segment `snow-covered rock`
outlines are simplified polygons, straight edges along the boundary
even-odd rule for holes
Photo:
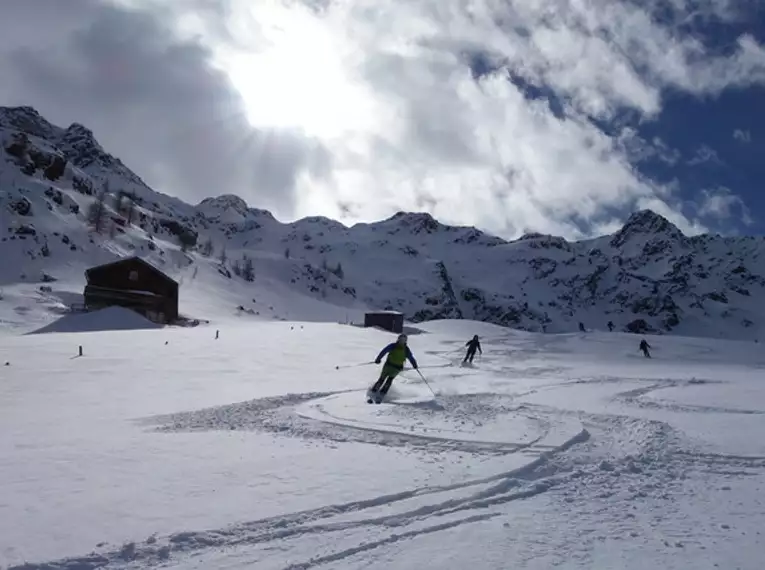
[[[181,304],[192,274],[205,276],[204,293],[248,314],[280,318],[305,318],[300,307],[325,305],[332,316],[366,308],[402,310],[410,321],[457,318],[481,320],[522,329],[555,332],[577,331],[581,322],[587,329],[605,329],[610,320],[616,330],[757,339],[765,328],[765,240],[753,237],[687,236],[665,218],[647,209],[633,214],[616,234],[572,243],[561,237],[531,233],[511,242],[473,228],[444,225],[428,214],[399,212],[384,221],[347,226],[324,217],[312,217],[285,224],[233,194],[207,198],[195,206],[154,191],[118,159],[102,148],[90,130],[76,123],[65,129],[52,125],[30,107],[0,108],[0,255],[4,261],[0,276],[0,287],[37,281],[42,274],[68,277],[75,290],[85,268],[126,255],[140,255],[183,282]],[[290,295],[289,309],[259,307],[253,299]]]

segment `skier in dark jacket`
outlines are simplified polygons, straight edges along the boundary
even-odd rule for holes
[[[463,360],[463,363],[469,362],[472,363],[477,350],[482,356],[482,350],[480,344],[478,335],[474,335],[474,336],[471,340],[467,342],[465,346],[468,347],[467,352]]]
[[[383,396],[388,392],[394,379],[403,369],[405,361],[408,359],[414,369],[418,369],[418,365],[415,358],[407,345],[407,336],[401,333],[395,343],[392,343],[383,348],[375,360],[375,364],[380,364],[383,356],[388,355],[379,378],[371,389],[372,392],[378,392]]]
[[[643,353],[645,357],[650,358],[651,358],[649,351],[650,346],[644,338],[640,343],[639,348]]]

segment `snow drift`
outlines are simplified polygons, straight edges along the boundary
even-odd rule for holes
[[[162,328],[162,326],[151,321],[139,314],[129,309],[120,307],[111,307],[87,313],[65,315],[52,323],[34,331],[28,334],[59,333],[75,333],[105,331],[120,331],[154,329]]]

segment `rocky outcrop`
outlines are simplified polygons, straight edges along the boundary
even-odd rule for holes
[[[425,307],[419,310],[412,315],[411,320],[415,322],[438,319],[460,319],[464,318],[459,302],[455,293],[454,287],[446,267],[442,260],[435,263],[435,271],[440,288],[431,295],[427,296],[424,300]]]

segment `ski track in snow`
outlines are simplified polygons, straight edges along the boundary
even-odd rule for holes
[[[337,542],[344,540],[346,532],[368,527],[392,529],[420,524],[419,528],[398,533],[394,532],[382,539],[361,544],[301,563],[285,566],[290,569],[304,569],[332,562],[387,543],[492,518],[499,513],[484,512],[487,508],[536,495],[563,481],[565,477],[555,477],[556,470],[547,468],[550,457],[589,437],[587,430],[582,430],[555,449],[542,452],[538,458],[521,468],[492,476],[446,486],[421,487],[399,493],[268,518],[213,531],[181,532],[161,540],[154,538],[141,545],[130,543],[117,550],[53,562],[15,566],[10,570],[86,570],[98,568],[145,567],[163,563],[172,554],[189,553],[210,548],[227,548],[244,545],[250,546],[320,534],[324,537],[331,533],[340,533]],[[333,520],[342,516],[402,504],[404,510],[389,514],[381,514],[349,520]],[[424,497],[428,501],[407,507],[408,502],[420,503]],[[449,520],[433,524],[429,522],[442,518]],[[455,490],[463,493],[451,496]],[[470,513],[481,509],[481,514]]]
[[[327,442],[360,442],[376,445],[406,447],[417,452],[457,451],[479,455],[529,454],[524,466],[491,476],[448,485],[424,486],[396,493],[256,520],[216,530],[185,531],[83,556],[42,563],[13,566],[9,570],[77,570],[145,568],[164,565],[216,549],[259,548],[265,557],[269,548],[288,549],[290,541],[320,538],[320,553],[311,559],[279,565],[283,570],[305,570],[332,564],[381,546],[495,518],[504,513],[496,507],[556,490],[563,501],[591,503],[593,499],[627,502],[648,497],[668,500],[690,471],[732,475],[757,475],[765,472],[765,457],[726,455],[695,451],[683,435],[667,423],[616,414],[596,414],[522,402],[524,396],[551,389],[575,390],[582,385],[634,383],[636,379],[604,377],[537,384],[536,388],[513,396],[490,394],[439,395],[437,405],[428,402],[365,407],[360,391],[318,392],[278,396],[211,408],[138,420],[141,425],[161,433],[216,430],[258,430],[289,437],[300,437]],[[455,437],[460,429],[435,429],[433,434],[402,432],[401,420],[426,424],[441,417],[457,427],[469,419],[478,423],[504,418],[510,414],[536,425],[536,432],[525,441],[479,441]],[[673,379],[647,380],[645,386],[618,392],[611,400],[635,407],[656,407],[683,413],[760,414],[764,411],[685,405],[643,399],[652,392],[671,387],[695,386],[715,381]],[[335,415],[326,407],[342,398],[349,398],[361,408],[374,412],[375,421],[365,422]],[[568,429],[565,439],[559,436],[554,445],[546,444],[555,427]]]
[[[515,412],[539,425],[539,436],[528,442],[498,442],[448,437],[447,433],[460,434],[458,429],[434,429],[432,434],[405,433],[396,429],[398,424],[381,422],[363,423],[334,416],[323,408],[325,401],[342,394],[348,394],[358,406],[366,406],[359,392],[340,392],[294,394],[260,399],[202,410],[157,417],[141,421],[147,424],[161,424],[154,429],[161,432],[222,430],[257,430],[324,441],[365,443],[399,447],[409,447],[425,452],[440,453],[446,450],[501,455],[518,451],[532,452],[546,449],[550,446],[535,445],[550,432],[550,421],[541,414],[522,411],[529,406],[514,404],[495,394],[477,394],[462,396],[440,396],[438,408],[425,403],[403,403],[383,405],[382,410],[392,410],[392,415],[413,419],[421,426],[440,415],[447,414],[453,418],[455,425],[475,422],[478,416],[484,421],[498,415]],[[300,410],[299,405],[309,403],[312,413]]]

